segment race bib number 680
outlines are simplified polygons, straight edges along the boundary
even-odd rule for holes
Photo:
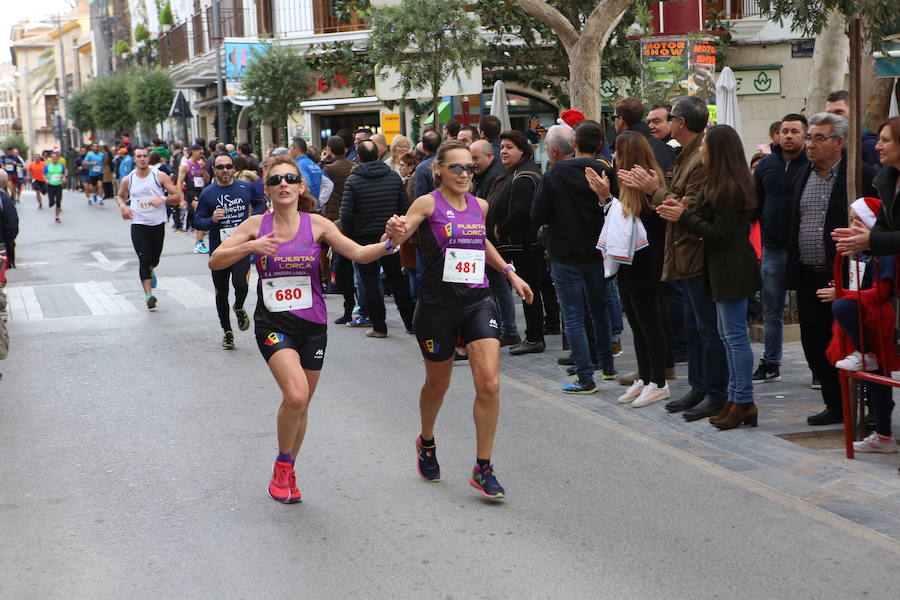
[[[309,276],[294,276],[291,277],[266,278],[262,280],[263,299],[265,307],[271,312],[280,312],[306,309],[313,306],[311,280]]]

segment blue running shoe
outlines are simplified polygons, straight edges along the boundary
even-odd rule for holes
[[[598,391],[596,385],[592,379],[587,383],[577,380],[562,387],[562,392],[569,394],[579,394],[584,395],[596,393]]]
[[[431,482],[436,482],[440,480],[440,468],[436,456],[436,449],[435,445],[427,446],[422,446],[421,435],[416,437],[417,463],[418,474],[426,481]]]
[[[358,316],[345,324],[349,327],[371,327],[372,325],[371,321],[367,317]]]
[[[477,463],[473,468],[473,472],[469,482],[471,486],[479,490],[484,498],[491,499],[501,499],[505,497],[505,490],[499,483],[494,474],[492,465],[482,468]]]
[[[155,289],[157,286],[157,278],[154,270],[150,270],[151,280],[151,289]]]
[[[155,309],[155,308],[157,304],[157,300],[155,296],[151,294],[147,294],[146,297],[146,304],[149,310],[150,309]]]

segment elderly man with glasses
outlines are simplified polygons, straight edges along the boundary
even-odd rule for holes
[[[847,119],[824,111],[810,117],[806,137],[806,152],[810,162],[797,177],[792,192],[791,236],[788,249],[786,288],[797,290],[798,312],[803,350],[814,379],[820,383],[825,409],[807,419],[808,424],[814,426],[841,423],[843,419],[840,387],[837,372],[824,355],[831,338],[833,316],[830,303],[821,302],[816,290],[830,287],[836,250],[830,234],[834,229],[848,226],[847,177],[847,161],[845,147],[849,125]],[[863,162],[862,196],[876,196],[872,183],[874,170]]]

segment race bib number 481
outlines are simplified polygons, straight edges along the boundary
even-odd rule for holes
[[[306,309],[312,307],[312,291],[311,280],[309,276],[294,276],[290,277],[266,278],[262,280],[263,299],[265,307],[271,312],[280,312]]]
[[[456,283],[479,284],[484,282],[485,266],[485,250],[477,250],[448,248],[445,255],[443,277],[443,282]]]

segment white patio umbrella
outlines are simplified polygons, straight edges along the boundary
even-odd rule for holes
[[[501,130],[504,131],[511,129],[508,106],[508,100],[505,88],[505,83],[501,80],[497,80],[494,85],[492,97],[490,114],[499,118],[501,122]]]
[[[737,96],[737,82],[733,72],[730,67],[725,67],[721,72],[716,84],[717,123],[729,125],[735,129],[740,137],[742,136],[741,123],[741,119]]]

